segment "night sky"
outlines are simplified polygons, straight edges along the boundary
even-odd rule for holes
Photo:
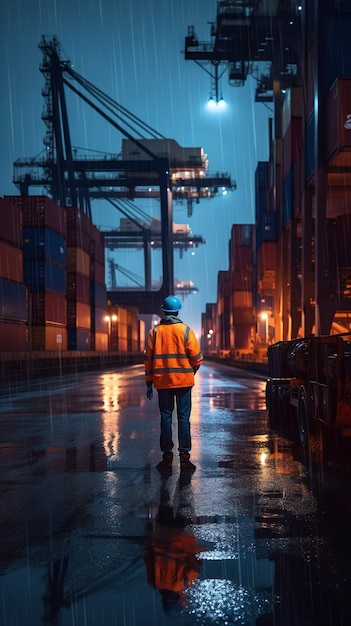
[[[254,219],[254,172],[258,160],[268,160],[268,117],[273,115],[270,108],[254,102],[255,82],[249,78],[244,88],[229,87],[227,71],[222,77],[220,87],[227,104],[226,110],[210,112],[206,106],[210,93],[210,76],[193,62],[184,60],[184,41],[189,25],[193,25],[200,41],[210,41],[210,22],[215,20],[217,2],[210,0],[3,0],[0,7],[0,94],[0,142],[1,148],[0,195],[19,193],[12,182],[14,161],[20,157],[32,157],[42,153],[46,127],[41,117],[45,102],[41,94],[45,79],[38,69],[43,58],[38,46],[43,34],[49,39],[54,35],[58,37],[64,58],[71,61],[76,71],[164,136],[174,139],[183,147],[202,147],[209,158],[208,173],[227,172],[237,184],[237,189],[226,196],[202,201],[194,207],[193,215],[188,218],[186,205],[174,203],[174,223],[189,223],[193,233],[203,237],[207,244],[199,247],[193,256],[188,250],[181,260],[175,252],[175,277],[181,280],[192,280],[200,292],[185,298],[182,318],[199,332],[201,315],[207,302],[217,301],[217,271],[228,269],[228,246],[232,223],[252,223]],[[121,149],[121,136],[82,102],[69,95],[68,104],[72,144],[82,152],[88,149],[94,153],[119,153]],[[106,202],[96,201],[93,205],[94,223],[99,226],[118,227],[121,215]],[[120,252],[116,261],[124,267],[141,274],[142,252]],[[158,200],[139,205],[151,216],[159,214]],[[153,266],[153,279],[159,279],[157,254]],[[34,187],[30,193],[40,194],[45,192]]]

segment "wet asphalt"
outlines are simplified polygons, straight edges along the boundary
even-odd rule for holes
[[[265,377],[207,361],[198,372],[193,392],[191,457],[197,468],[195,472],[180,472],[176,451],[171,473],[161,475],[155,466],[160,461],[157,392],[150,402],[146,397],[142,364],[116,370],[9,383],[0,387],[0,484],[1,488],[0,545],[0,625],[5,626],[161,626],[165,625],[320,626],[348,626],[351,622],[351,553],[350,530],[351,513],[350,464],[343,459],[337,465],[326,466],[317,457],[308,466],[298,443],[269,430],[265,402]]]

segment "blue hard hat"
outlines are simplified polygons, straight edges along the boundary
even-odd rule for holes
[[[164,300],[160,308],[165,312],[169,313],[176,312],[182,309],[182,305],[179,299],[172,295],[168,295]]]

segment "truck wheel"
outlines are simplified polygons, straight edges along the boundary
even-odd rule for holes
[[[309,442],[309,403],[307,395],[305,388],[302,385],[299,390],[298,403],[298,428],[300,441],[303,446],[307,446]]]
[[[266,407],[268,414],[269,425],[273,430],[276,426],[277,422],[277,405],[276,390],[273,386],[272,380],[268,379],[266,385]]]

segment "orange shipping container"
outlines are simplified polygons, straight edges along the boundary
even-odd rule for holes
[[[4,278],[16,282],[23,283],[23,252],[17,247],[6,242],[0,241],[0,278]]]
[[[252,311],[252,292],[246,291],[235,291],[237,292],[233,292],[233,301],[234,313],[236,308],[250,308]]]
[[[98,351],[107,351],[108,349],[108,335],[107,333],[99,332],[94,333],[95,350]]]
[[[89,304],[78,302],[67,302],[67,324],[69,328],[74,329],[81,329],[90,330],[91,326],[91,308]]]
[[[89,278],[90,272],[90,258],[88,253],[81,248],[68,246],[67,249],[67,272],[76,272],[81,274]]]
[[[41,326],[32,326],[30,330],[31,334],[31,346],[32,350],[43,350],[58,351],[67,350],[67,329],[64,327],[45,325]]]

